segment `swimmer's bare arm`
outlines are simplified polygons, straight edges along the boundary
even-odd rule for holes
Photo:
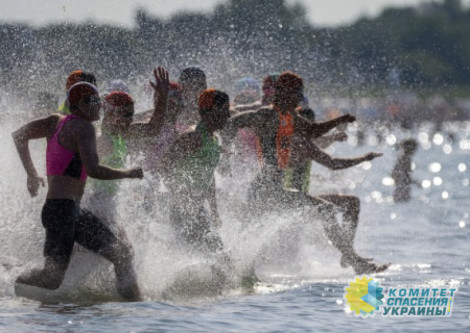
[[[341,124],[350,123],[355,121],[356,119],[354,116],[347,114],[331,120],[329,121],[324,122],[320,123],[312,123],[309,127],[309,134],[312,138],[316,138],[321,136],[327,133],[334,128]]]
[[[56,126],[60,116],[56,115],[51,115],[51,116],[30,122],[12,133],[12,135],[15,145],[24,168],[27,174],[27,187],[31,197],[37,196],[39,187],[40,185],[45,186],[44,179],[38,176],[36,169],[32,160],[28,144],[29,140],[45,138],[52,132]]]
[[[138,122],[130,124],[128,135],[132,137],[143,137],[156,136],[162,128],[167,107],[168,101],[169,79],[168,72],[162,67],[158,67],[153,73],[157,83],[150,82],[154,90],[154,110],[148,122]]]
[[[263,109],[261,109],[254,111],[248,111],[242,112],[229,119],[224,129],[220,132],[222,136],[224,146],[229,146],[236,134],[238,129],[242,128],[246,128],[259,129],[265,122],[269,120],[264,112],[259,112]]]
[[[384,155],[380,153],[369,153],[365,155],[360,157],[347,159],[339,158],[334,158],[328,154],[323,151],[314,144],[310,143],[306,143],[302,149],[303,159],[311,159],[321,164],[330,169],[335,170],[343,169],[351,167],[359,164],[366,161],[370,161],[377,157]]]
[[[316,138],[314,141],[315,144],[322,149],[324,149],[328,147],[334,143],[335,142],[341,142],[347,140],[348,137],[346,133],[342,132],[338,132],[330,135],[326,135]]]
[[[75,135],[77,149],[80,155],[82,161],[89,176],[96,179],[105,180],[111,180],[129,178],[136,178],[143,179],[143,170],[139,167],[127,169],[115,169],[105,166],[99,164],[99,158],[97,153],[96,138],[95,130],[92,124],[88,122],[82,121],[76,123],[75,130],[81,135]]]

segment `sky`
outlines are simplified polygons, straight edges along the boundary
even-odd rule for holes
[[[141,7],[147,10],[152,15],[162,17],[168,17],[177,12],[183,10],[198,12],[209,12],[216,4],[224,2],[224,0],[0,0],[0,23],[14,22],[25,23],[35,26],[41,26],[49,23],[64,22],[83,22],[88,20],[127,27],[133,27],[136,8]],[[377,17],[384,8],[392,7],[415,6],[423,2],[430,2],[430,0],[285,0],[289,3],[300,2],[307,10],[307,16],[311,23],[317,26],[330,27],[351,24],[360,17]],[[470,6],[470,0],[461,0],[465,6]]]

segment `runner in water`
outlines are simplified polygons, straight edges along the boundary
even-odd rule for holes
[[[341,124],[356,121],[353,116],[345,115],[323,123],[314,123],[302,117],[295,109],[303,99],[303,82],[301,77],[291,72],[284,72],[279,77],[276,82],[273,104],[254,111],[241,113],[230,120],[224,132],[227,142],[230,142],[239,128],[247,127],[252,129],[260,140],[264,164],[262,170],[252,183],[249,195],[249,202],[255,210],[260,211],[308,206],[316,208],[322,214],[325,230],[332,243],[342,254],[344,264],[352,265],[356,273],[374,272],[386,268],[380,267],[357,255],[347,237],[339,232],[340,228],[335,216],[336,213],[340,212],[339,207],[322,199],[310,196],[298,191],[286,190],[284,186],[285,175],[284,170],[288,167],[291,153],[291,139],[295,132],[295,127],[302,126],[304,135],[309,140],[322,136],[332,129]]]
[[[71,87],[73,85],[79,82],[88,82],[96,86],[96,78],[94,74],[80,70],[75,70],[67,77],[66,84],[66,91],[68,91]],[[69,106],[66,99],[59,107],[57,111],[58,112],[67,115],[71,114]]]
[[[27,188],[32,197],[37,196],[39,187],[44,185],[44,181],[38,174],[31,158],[28,144],[29,140],[47,138],[46,163],[47,168],[48,190],[41,217],[43,226],[46,230],[46,238],[44,248],[45,263],[43,269],[37,269],[19,276],[16,282],[48,289],[57,289],[63,281],[71,256],[75,242],[111,261],[114,265],[118,291],[126,300],[135,301],[141,298],[136,276],[132,264],[132,254],[128,247],[99,219],[90,212],[80,207],[80,201],[83,195],[88,174],[95,179],[110,180],[128,178],[143,178],[142,168],[120,170],[101,165],[98,158],[95,131],[92,122],[98,120],[101,103],[97,88],[90,83],[80,82],[68,89],[67,100],[72,115],[65,115],[56,114],[28,123],[12,134],[21,160],[27,174]]]
[[[168,84],[168,73],[160,66],[154,73],[156,83],[152,85],[154,92],[154,109],[150,115],[150,119],[142,122],[133,122],[135,100],[127,93],[122,91],[112,91],[105,96],[103,105],[104,115],[101,127],[101,133],[97,141],[98,152],[102,159],[103,163],[114,168],[125,168],[126,160],[130,153],[139,153],[146,150],[142,143],[149,139],[154,140],[161,130],[167,106]],[[120,185],[117,181],[109,181],[93,180],[91,184],[91,195],[87,198],[90,206],[101,213],[97,216],[106,222],[120,237],[124,241],[131,246],[123,228],[116,223],[116,203],[115,199]]]
[[[331,195],[317,195],[316,197],[331,203],[341,208],[343,217],[341,226],[337,223],[325,225],[325,228],[329,228],[326,232],[330,235],[330,239],[337,239],[335,246],[339,248],[342,253],[341,264],[344,267],[348,267],[356,260],[357,254],[353,253],[352,258],[350,252],[354,245],[354,241],[359,220],[360,202],[358,197],[351,195],[329,194]],[[308,126],[297,125],[294,134],[291,138],[290,147],[291,153],[288,164],[288,169],[305,165],[306,161],[313,160],[333,170],[338,170],[351,167],[366,161],[370,161],[377,157],[383,156],[379,153],[369,153],[360,157],[347,159],[341,158],[334,158],[320,149],[314,142],[308,138]],[[363,262],[361,269],[374,269],[373,264],[367,265]],[[375,269],[378,271],[384,269],[389,266],[384,265]]]
[[[271,104],[273,100],[275,91],[275,83],[280,74],[272,73],[274,74],[270,74],[263,79],[262,92],[263,94],[261,100],[253,103],[235,105],[232,110],[236,113],[246,111],[253,111],[258,109],[262,106],[267,106]]]
[[[207,87],[206,75],[203,70],[197,67],[187,67],[180,72],[179,83],[182,89],[182,93],[184,104],[184,110],[181,115],[180,120],[181,124],[185,127],[184,130],[191,126],[195,125],[199,122],[198,113],[198,99],[200,95]]]
[[[184,240],[198,249],[214,252],[222,250],[222,242],[216,230],[220,225],[215,192],[215,184],[214,171],[219,161],[221,149],[215,136],[214,132],[223,128],[230,116],[229,111],[229,98],[226,93],[213,89],[205,89],[199,99],[199,114],[201,119],[194,130],[190,130],[180,135],[172,146],[164,156],[162,162],[162,170],[165,183],[170,190],[173,202],[171,216],[172,222],[177,231]],[[207,199],[210,211],[210,221],[203,205]]]
[[[173,144],[179,134],[179,124],[177,120],[179,116],[183,111],[184,106],[181,89],[178,83],[170,81],[168,93],[168,106],[164,121],[161,129],[156,137],[152,137],[143,149],[145,158],[144,170],[150,172],[155,179],[159,178],[158,174],[159,172],[161,159],[167,151]]]
[[[133,118],[135,113],[133,98],[127,93],[122,91],[115,91],[106,95],[104,102],[104,117],[101,125],[102,129],[102,135],[99,140],[99,148],[103,150],[104,155],[114,154],[129,150],[136,152],[141,150],[141,141],[158,135],[163,125],[167,107],[169,83],[168,77],[168,73],[163,67],[159,67],[153,71],[157,83],[151,83],[154,90],[154,108],[149,120],[138,122],[133,122]]]

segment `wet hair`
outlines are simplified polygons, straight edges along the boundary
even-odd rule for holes
[[[299,75],[289,71],[286,71],[281,74],[276,81],[275,85],[275,89],[278,90],[298,90],[298,89],[302,90],[304,86],[303,85],[303,81],[301,77]]]
[[[200,94],[198,102],[199,106],[199,113],[209,112],[221,107],[225,104],[229,104],[229,97],[227,93],[217,90],[213,88],[210,88],[205,90]]]
[[[88,82],[94,85],[96,85],[96,78],[94,74],[80,70],[76,70],[71,73],[68,77],[66,81],[66,89],[68,90],[75,84],[79,82]]]
[[[203,70],[197,67],[189,67],[182,70],[179,79],[179,83],[182,85],[189,83],[192,84],[199,84],[205,88],[206,90],[207,86],[206,76]]]

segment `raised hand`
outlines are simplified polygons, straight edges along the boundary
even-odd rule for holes
[[[167,96],[169,88],[169,76],[167,71],[162,67],[158,67],[158,68],[153,70],[154,78],[155,76],[156,83],[151,82],[150,80],[150,84],[154,90],[154,100],[156,100],[161,96]]]
[[[27,184],[28,192],[30,193],[31,197],[33,197],[37,196],[39,187],[42,185],[43,187],[45,186],[45,182],[43,178],[39,177],[35,176],[37,177],[28,177],[27,180]]]

